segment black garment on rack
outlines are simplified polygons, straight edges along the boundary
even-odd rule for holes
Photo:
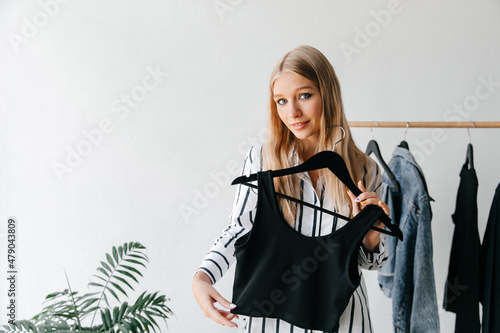
[[[455,333],[473,333],[480,332],[479,305],[479,264],[480,242],[477,218],[477,197],[478,181],[472,161],[465,161],[460,173],[460,182],[457,195],[455,212],[452,217],[455,226],[450,257],[448,275],[445,286],[444,305],[445,310],[456,313]]]
[[[235,242],[235,254],[237,259],[233,289],[232,303],[238,305],[230,313],[259,317],[278,318],[305,329],[320,330],[326,332],[337,332],[339,325],[339,319],[347,306],[353,293],[360,283],[360,274],[358,266],[358,254],[363,238],[375,221],[385,214],[379,206],[369,205],[363,209],[343,227],[325,236],[312,237],[303,235],[291,227],[282,216],[276,199],[271,170],[257,173],[258,189],[257,210],[252,228],[249,232]]]
[[[481,249],[480,262],[480,271],[481,301],[483,305],[482,330],[483,333],[493,333],[500,332],[500,240],[500,183],[496,189],[489,215]]]

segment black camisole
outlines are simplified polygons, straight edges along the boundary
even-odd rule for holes
[[[373,224],[384,212],[379,206],[368,205],[342,227],[328,235],[311,237],[299,233],[288,224],[281,214],[274,192],[274,187],[271,171],[262,171],[257,174],[258,190],[257,209],[252,229],[235,242],[235,255],[237,260],[233,288],[232,302],[238,306],[231,313],[256,317],[264,317],[281,319],[293,325],[306,329],[320,330],[330,333],[337,332],[339,325],[339,319],[345,309],[354,290],[359,286],[358,255],[363,238]]]

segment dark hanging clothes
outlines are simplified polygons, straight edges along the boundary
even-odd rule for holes
[[[481,248],[480,261],[480,271],[481,301],[483,305],[482,330],[483,333],[493,333],[500,332],[500,183],[496,189],[489,216]]]
[[[339,325],[339,319],[344,311],[355,289],[359,286],[361,275],[358,263],[358,254],[363,238],[373,224],[384,212],[379,206],[369,205],[362,210],[344,226],[325,236],[309,237],[303,235],[292,228],[282,216],[276,199],[271,171],[258,172],[258,194],[257,209],[252,230],[237,240],[235,245],[236,264],[232,302],[238,306],[230,312],[253,317],[278,318],[305,329],[320,330],[326,332],[337,332]]]
[[[472,162],[469,168],[467,160],[461,170],[455,211],[452,216],[453,223],[455,224],[450,257],[448,275],[445,285],[444,304],[443,306],[445,310],[456,313],[455,333],[471,333],[480,332],[479,303],[479,265],[480,243],[477,218],[477,200],[478,180]]]

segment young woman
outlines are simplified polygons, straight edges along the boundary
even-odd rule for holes
[[[367,205],[379,205],[388,216],[390,210],[379,198],[381,190],[382,178],[377,163],[356,147],[351,135],[344,112],[339,82],[331,64],[321,52],[311,46],[299,46],[285,55],[276,65],[271,75],[269,108],[270,112],[268,137],[263,145],[251,147],[245,158],[242,174],[248,174],[260,171],[287,168],[301,163],[320,151],[333,150],[342,156],[353,179],[358,181],[358,187],[363,193],[357,197],[327,168],[273,179],[276,192],[280,192],[353,218]],[[221,325],[237,327],[233,319],[240,316],[228,312],[236,306],[220,295],[213,286],[229,268],[235,260],[233,243],[251,230],[256,211],[257,191],[249,187],[239,185],[228,226],[215,242],[195,274],[192,283],[193,293],[205,315]],[[283,217],[296,231],[307,236],[318,236],[327,235],[345,225],[347,221],[305,206],[278,197],[278,203]],[[361,274],[360,286],[353,293],[339,321],[339,332],[372,332],[372,327],[365,283]],[[359,269],[379,269],[387,255],[384,249],[384,236],[374,230],[369,230],[363,240],[358,257]],[[295,327],[282,319],[242,316],[245,332],[273,333],[284,332],[318,332],[305,327]],[[215,301],[228,310],[215,308]],[[383,228],[383,224],[378,220],[374,225]]]

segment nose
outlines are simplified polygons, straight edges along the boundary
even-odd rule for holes
[[[298,103],[294,101],[290,101],[292,102],[289,102],[288,109],[287,111],[290,118],[296,118],[301,116],[302,114],[302,112]]]

